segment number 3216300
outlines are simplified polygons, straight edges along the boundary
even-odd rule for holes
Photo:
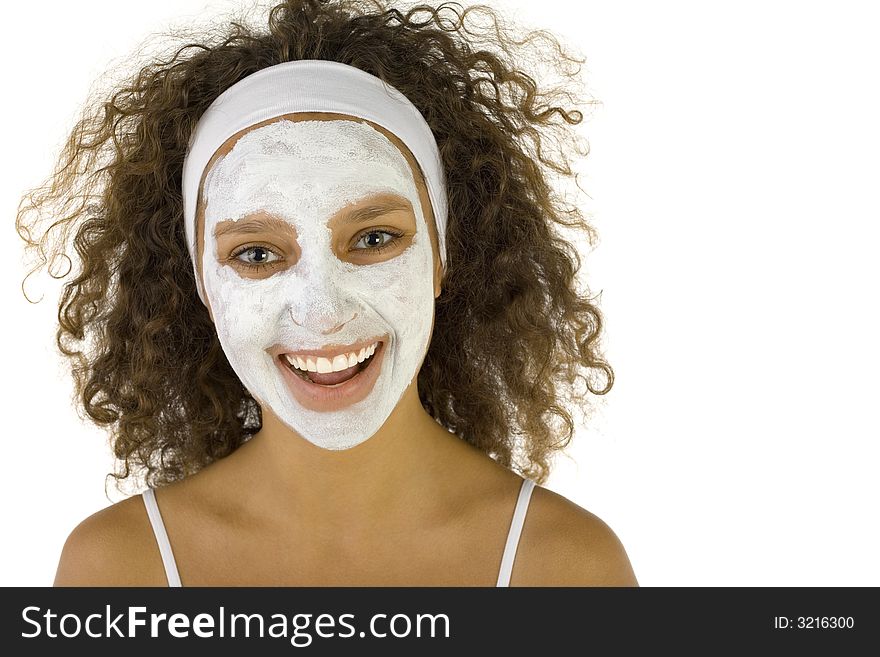
[[[842,628],[849,629],[854,626],[854,617],[797,617],[797,627],[801,629],[827,629]]]

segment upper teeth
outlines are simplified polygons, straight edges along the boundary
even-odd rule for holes
[[[373,355],[379,343],[377,342],[358,351],[338,355],[331,359],[323,357],[305,356],[299,356],[292,354],[283,354],[290,364],[300,370],[322,373],[336,372],[352,367]]]

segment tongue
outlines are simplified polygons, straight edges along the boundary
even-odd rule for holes
[[[353,377],[358,372],[360,364],[356,364],[355,366],[339,371],[327,373],[309,372],[308,377],[313,382],[322,385],[331,385],[343,382]]]

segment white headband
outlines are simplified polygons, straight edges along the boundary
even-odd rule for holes
[[[407,146],[422,170],[436,221],[440,261],[445,272],[446,260],[445,234],[447,214],[445,174],[434,135],[418,109],[399,91],[379,78],[353,66],[329,60],[298,60],[274,65],[260,70],[242,79],[221,93],[202,115],[190,139],[182,175],[182,189],[185,228],[199,297],[206,303],[196,264],[196,239],[195,220],[199,186],[204,169],[219,147],[236,133],[254,124],[292,112],[328,112],[345,114],[371,121],[391,132]]]

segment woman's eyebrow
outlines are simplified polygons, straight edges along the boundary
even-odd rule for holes
[[[292,226],[286,222],[275,217],[261,217],[249,217],[242,220],[234,221],[225,221],[218,224],[215,230],[215,236],[218,237],[231,233],[242,234],[249,234],[267,232],[292,232]]]
[[[402,199],[396,199],[381,202],[380,204],[369,205],[350,212],[346,214],[340,219],[340,223],[347,225],[354,224],[364,223],[384,214],[401,210],[411,210],[410,203]]]
[[[293,229],[290,224],[283,220],[276,217],[252,216],[237,221],[231,220],[220,222],[215,229],[215,237],[219,237],[229,234],[250,234],[268,232],[289,232]],[[345,225],[364,223],[384,214],[396,211],[412,209],[410,203],[402,199],[394,199],[362,207],[343,215],[340,222]]]

